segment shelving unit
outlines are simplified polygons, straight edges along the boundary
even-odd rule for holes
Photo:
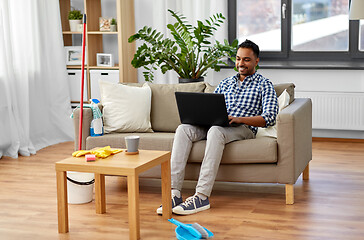
[[[84,12],[87,16],[86,41],[86,49],[87,65],[85,65],[85,69],[87,72],[87,99],[91,98],[90,70],[96,69],[109,70],[119,70],[119,82],[137,82],[137,70],[131,65],[131,61],[135,53],[135,43],[128,43],[128,37],[135,33],[134,6],[134,0],[115,0],[117,27],[117,32],[109,32],[99,31],[99,17],[102,17],[101,10],[102,0],[83,0],[84,8]],[[96,53],[103,53],[103,35],[109,35],[117,37],[118,51],[112,53],[114,57],[118,55],[119,63],[112,67],[103,67],[97,66]],[[73,46],[72,37],[74,35],[79,35],[83,32],[71,32],[69,27],[68,14],[71,8],[71,0],[59,0],[60,4],[60,11],[62,26],[64,46]],[[81,66],[73,65],[68,65],[67,69],[81,69]]]

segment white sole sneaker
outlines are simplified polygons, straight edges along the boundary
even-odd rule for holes
[[[156,211],[158,215],[162,215],[162,207],[159,207]]]
[[[172,210],[174,214],[183,215],[188,215],[200,212],[200,211],[204,211],[205,210],[210,209],[210,204],[202,207],[201,207],[191,210],[184,210],[181,206],[177,206],[174,208]]]
[[[182,199],[182,197],[179,198],[175,196],[172,196],[172,208],[174,204],[175,208],[176,206],[177,205],[183,202]],[[158,215],[162,215],[163,213],[162,204],[156,211],[156,212]],[[178,201],[176,204],[177,199]]]

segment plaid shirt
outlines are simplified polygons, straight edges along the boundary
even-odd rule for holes
[[[235,117],[241,117],[262,116],[266,123],[265,127],[273,126],[276,121],[276,117],[278,113],[278,105],[277,96],[272,83],[260,74],[256,72],[252,75],[248,76],[241,82],[241,86],[239,86],[239,74],[222,80],[216,88],[214,93],[224,94],[228,115]],[[252,126],[248,126],[253,132],[255,135],[257,132],[257,127]]]

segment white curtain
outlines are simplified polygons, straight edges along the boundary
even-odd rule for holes
[[[19,154],[26,156],[35,154],[37,150],[56,143],[72,140],[73,132],[72,122],[69,116],[71,112],[70,103],[70,96],[67,79],[67,75],[60,20],[59,0],[0,0],[0,159],[3,155],[17,158]]]
[[[228,39],[228,32],[227,17],[228,13],[227,0],[152,0],[154,1],[147,0],[135,0],[135,23],[136,31],[145,26],[148,26],[156,29],[161,32],[166,36],[172,38],[166,26],[170,23],[174,23],[173,18],[167,10],[170,9],[178,12],[186,16],[188,21],[194,26],[197,24],[197,19],[202,21],[217,13],[222,13],[226,19],[224,22],[215,34],[215,39],[221,42],[225,39]],[[170,71],[163,75],[159,70],[155,72],[154,83],[178,83],[177,73]],[[210,69],[205,77],[205,81],[210,83],[214,82],[218,82],[223,79],[218,79],[214,80],[214,71]],[[144,71],[138,68],[138,81],[143,83],[144,79],[142,72]],[[137,41],[137,46],[141,46],[141,43]]]

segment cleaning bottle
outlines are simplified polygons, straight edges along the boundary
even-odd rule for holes
[[[93,119],[91,122],[90,130],[90,134],[92,137],[97,136],[101,136],[104,134],[102,118],[102,114],[97,105],[100,101],[97,99],[91,99],[91,107],[93,114]]]

